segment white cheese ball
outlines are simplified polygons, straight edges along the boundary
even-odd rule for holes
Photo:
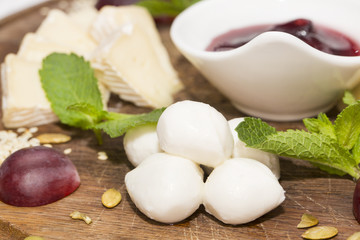
[[[159,141],[157,135],[156,129],[156,125],[151,124],[147,125],[141,126],[131,129],[125,134],[123,142],[125,152],[129,161],[130,161],[133,166],[137,166],[145,159],[149,156],[153,154],[163,152],[160,148]]]
[[[270,169],[276,177],[278,180],[280,177],[280,164],[278,156],[274,154],[263,151],[258,149],[248,147],[247,148],[245,143],[238,138],[238,134],[235,130],[235,129],[238,125],[238,124],[244,120],[244,118],[235,118],[229,121],[228,122],[233,136],[234,142],[234,147],[232,155],[233,158],[248,158],[256,160],[264,164],[268,167],[270,168]]]
[[[157,127],[157,131],[161,149],[168,153],[184,157],[206,166],[215,167],[230,157],[233,150],[233,138],[227,121],[223,115],[214,108],[207,104],[203,103],[186,100],[171,105],[164,111],[159,119]]]
[[[126,174],[125,179],[126,188],[132,200],[138,209],[149,218],[164,223],[175,223],[185,219],[194,213],[202,202],[204,184],[203,179],[203,172],[199,166],[190,160],[184,158],[171,155],[164,153],[157,153],[149,157],[136,168]]]
[[[284,201],[285,197],[283,189],[274,175],[266,166],[253,159],[235,158],[224,162],[223,164],[214,169],[208,178],[205,184],[204,197],[204,205],[207,212],[208,212],[224,223],[236,225],[250,222],[260,217],[278,206]]]

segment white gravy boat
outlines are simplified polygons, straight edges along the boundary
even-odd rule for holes
[[[316,25],[324,26],[338,31],[360,44],[360,0],[354,0],[202,0],[182,12],[173,22],[170,33],[174,43],[179,50],[213,85],[231,101],[236,108],[247,114],[271,120],[282,121],[297,120],[324,112],[333,107],[342,95],[344,90],[353,88],[360,80],[360,57],[347,57],[333,55],[319,51],[297,38],[289,34],[281,32],[264,32],[246,44],[234,50],[219,52],[204,51],[213,39],[223,33],[244,27],[268,24],[280,24],[300,18],[310,19]]]

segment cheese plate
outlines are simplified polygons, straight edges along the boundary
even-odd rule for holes
[[[38,207],[14,207],[0,202],[0,239],[23,239],[31,234],[47,239],[190,239],[300,239],[305,230],[296,227],[304,213],[309,213],[319,219],[319,226],[335,226],[339,232],[335,239],[345,239],[354,233],[360,231],[360,226],[353,217],[352,208],[352,198],[355,182],[349,177],[340,177],[326,173],[301,160],[280,158],[281,172],[280,183],[286,192],[286,200],[277,208],[251,223],[235,226],[223,224],[207,213],[202,205],[191,217],[182,222],[170,225],[159,223],[149,219],[136,208],[127,193],[124,183],[125,174],[133,168],[127,159],[123,146],[123,137],[113,139],[103,134],[104,143],[100,146],[91,132],[76,129],[57,123],[39,126],[36,134],[53,132],[67,134],[73,138],[70,142],[52,146],[61,151],[71,148],[69,156],[77,168],[81,179],[81,185],[73,194],[54,203]],[[233,107],[230,102],[213,87],[207,81],[176,49],[170,39],[168,25],[159,25],[158,29],[162,40],[169,54],[170,59],[185,88],[175,95],[175,101],[188,99],[207,103],[218,109],[227,119],[246,116]],[[27,33],[36,31],[45,17],[43,13],[53,8],[65,8],[71,6],[71,1],[67,5],[60,1],[52,1],[37,8],[33,8],[19,16],[14,16],[9,20],[0,23],[0,62],[4,61],[7,54],[17,52],[23,38]],[[118,96],[112,95],[109,102],[108,109],[115,112],[136,113],[148,112],[149,108],[139,107],[125,101],[120,100]],[[101,195],[109,188],[115,188],[121,192],[123,198],[119,205],[112,209],[105,208],[101,202]],[[304,128],[301,121],[295,122],[268,122],[279,130]],[[92,219],[92,223],[88,225],[82,221],[72,219],[69,215],[75,210],[86,214]],[[98,152],[106,152],[108,160],[98,160]],[[336,108],[327,113],[333,119],[338,112]],[[2,124],[0,129],[6,129]]]

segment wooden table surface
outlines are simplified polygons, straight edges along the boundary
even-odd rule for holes
[[[72,148],[70,157],[76,166],[81,178],[81,185],[78,190],[66,198],[45,206],[28,208],[10,206],[0,202],[0,239],[22,239],[29,235],[36,235],[48,239],[186,239],[300,239],[304,231],[296,228],[303,213],[309,213],[319,218],[319,225],[337,226],[339,233],[334,239],[345,239],[355,232],[360,231],[360,226],[354,219],[352,212],[352,195],[355,184],[350,177],[340,177],[322,172],[304,161],[281,158],[281,177],[280,182],[286,192],[286,199],[281,206],[253,222],[244,225],[232,226],[223,224],[205,212],[203,206],[189,218],[181,223],[173,225],[160,224],[145,217],[132,203],[124,185],[124,176],[132,167],[126,157],[122,144],[122,137],[111,139],[104,134],[104,144],[99,147],[92,132],[83,131],[58,124],[39,126],[39,133],[50,132],[66,133],[73,137],[70,143],[55,145],[54,148],[61,150]],[[229,119],[245,115],[234,108],[229,101],[213,88],[200,74],[174,47],[169,37],[169,26],[159,26],[159,31],[171,57],[172,62],[185,86],[184,90],[176,95],[176,100],[189,99],[208,103],[216,108]],[[21,40],[25,33],[35,31],[44,17],[43,13],[47,8],[66,6],[55,1],[0,22],[0,62],[2,62],[6,54],[17,51]],[[101,195],[108,188],[115,188],[121,191],[124,200],[114,209],[105,209],[101,203]],[[149,110],[136,107],[113,96],[110,103],[110,110],[120,112],[139,113]],[[92,218],[93,224],[87,225],[82,221],[70,219],[69,214],[75,210],[85,213]],[[291,128],[303,128],[303,124],[299,122],[268,122],[279,130]],[[110,156],[108,161],[97,160],[97,151],[104,151]],[[333,117],[338,113],[334,108],[329,114]]]

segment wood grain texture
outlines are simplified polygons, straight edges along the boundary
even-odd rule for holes
[[[127,160],[122,144],[122,138],[111,139],[104,135],[104,145],[98,146],[92,132],[82,131],[57,124],[40,126],[39,133],[52,132],[66,133],[72,136],[71,142],[54,146],[58,150],[73,148],[70,157],[78,169],[81,179],[81,185],[77,191],[62,200],[45,206],[29,208],[13,207],[0,202],[0,239],[22,239],[29,235],[37,235],[49,239],[182,239],[186,240],[203,239],[301,239],[301,234],[305,231],[295,228],[303,213],[311,213],[319,219],[321,225],[337,226],[339,233],[334,239],[345,239],[353,233],[360,231],[360,227],[352,215],[352,196],[355,183],[349,178],[329,175],[300,160],[281,158],[281,184],[286,191],[286,199],[281,206],[255,221],[245,225],[233,226],[223,224],[205,212],[203,206],[188,219],[178,224],[170,225],[160,224],[149,219],[139,212],[131,201],[124,185],[124,175],[133,168]],[[235,109],[230,102],[211,86],[201,75],[175,48],[169,38],[169,26],[158,26],[162,39],[170,54],[171,59],[186,88],[177,95],[175,100],[190,99],[211,104],[228,118],[246,116]],[[35,30],[45,16],[40,14],[42,8],[35,8],[0,24],[0,61],[2,62],[6,54],[17,51],[20,42],[25,33]],[[115,209],[105,209],[101,203],[101,195],[108,188],[117,188],[123,196],[122,202]],[[108,109],[114,111],[136,113],[147,111],[149,109],[138,108],[129,103],[123,102],[113,95]],[[75,210],[88,214],[94,222],[90,226],[79,220],[72,220],[68,215]],[[279,130],[291,128],[303,128],[302,122],[269,122]],[[102,161],[97,159],[97,151],[106,151],[110,160]],[[46,5],[46,7],[58,7],[59,3],[55,1]],[[338,113],[334,108],[329,114],[333,117]]]

